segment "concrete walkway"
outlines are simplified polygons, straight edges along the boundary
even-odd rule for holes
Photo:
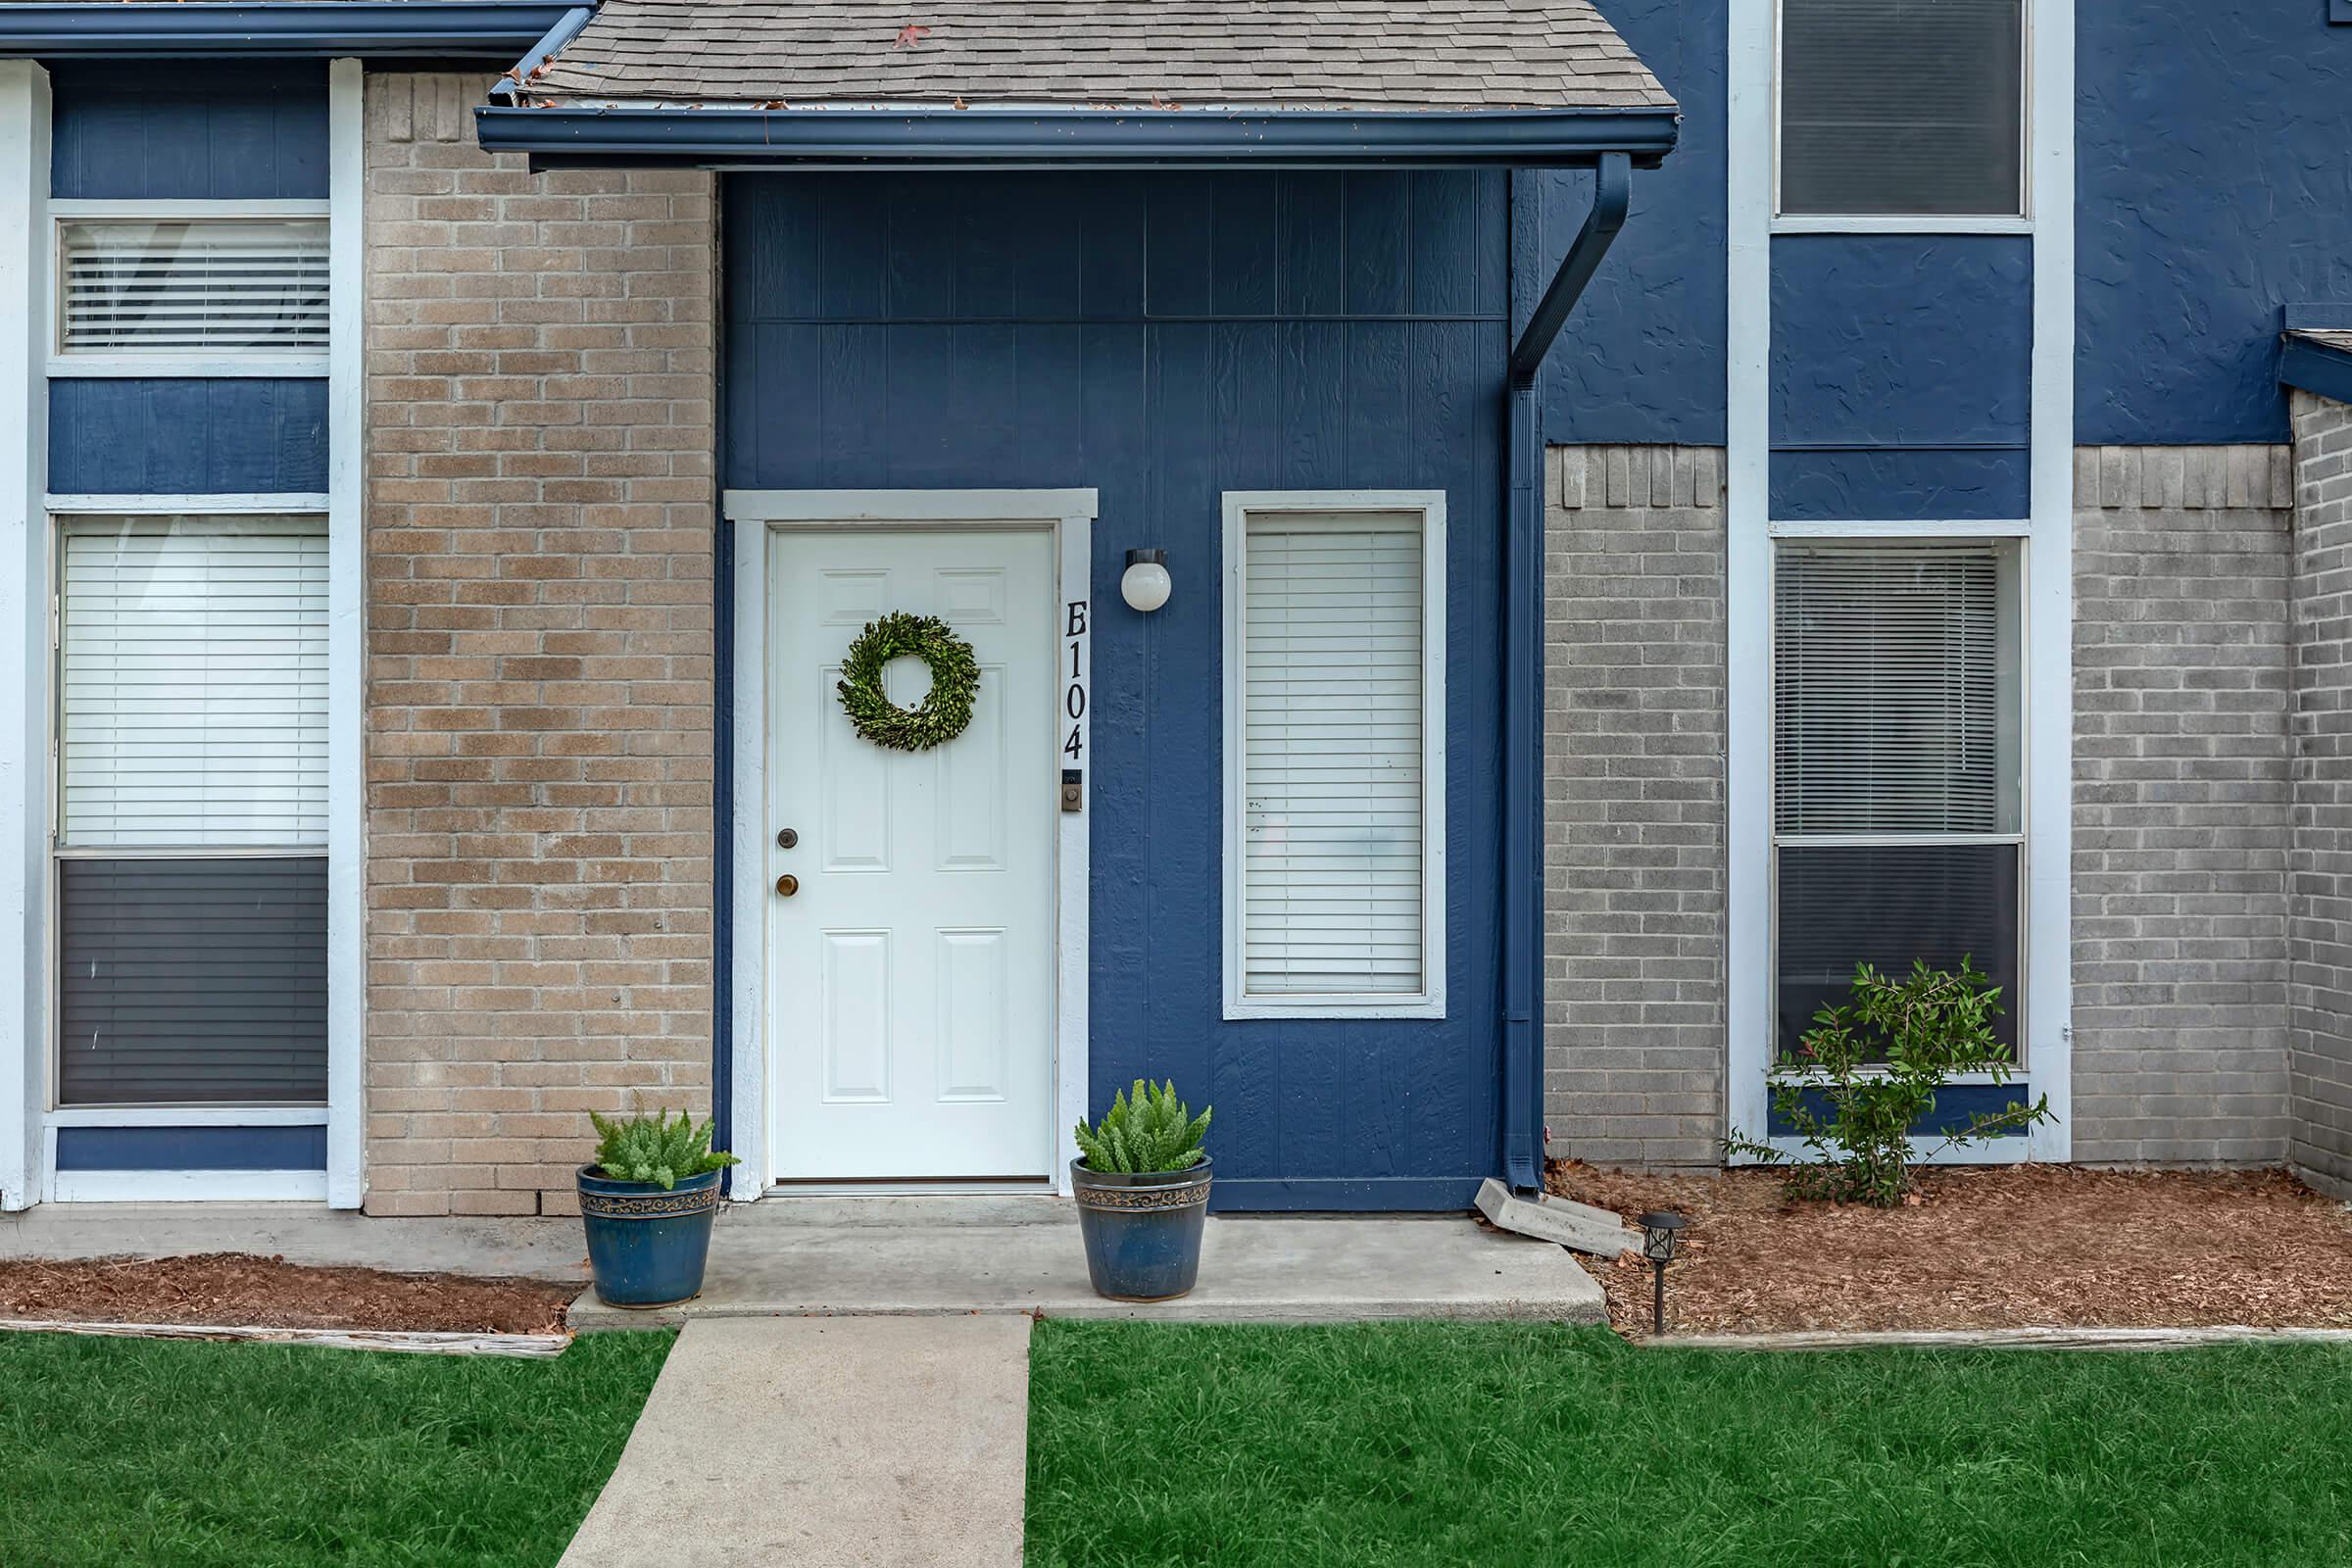
[[[1494,1231],[1466,1216],[1210,1217],[1198,1290],[1180,1300],[1142,1306],[1103,1300],[1090,1289],[1073,1203],[1053,1199],[863,1199],[831,1200],[772,1199],[721,1214],[703,1295],[681,1307],[649,1314],[609,1308],[584,1292],[566,1319],[578,1331],[728,1318],[804,1315],[1037,1313],[1059,1317],[1258,1322],[1362,1321],[1413,1318],[1604,1321],[1606,1303],[1599,1284],[1557,1245]]]
[[[670,1353],[612,1477],[564,1553],[561,1568],[624,1568],[679,1560],[772,1568],[1018,1568],[1022,1551],[1029,1321],[1017,1316],[713,1320],[689,1323]]]

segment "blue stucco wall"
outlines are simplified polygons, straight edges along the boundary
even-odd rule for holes
[[[2332,25],[2313,0],[2110,0],[2078,10],[2078,275],[2077,439],[2083,444],[2275,442],[2288,438],[2285,405],[2276,376],[2280,304],[2352,299],[2352,29]]]
[[[1599,8],[1675,96],[1685,115],[1680,145],[1660,170],[1636,172],[1629,220],[1567,324],[1541,380],[1543,434],[1551,443],[1656,443],[1720,445],[1725,441],[1727,315],[1727,7],[1722,0],[1599,0]],[[1592,200],[1591,174],[1556,172],[1541,175],[1541,258],[1547,277],[1583,221]]]
[[[60,62],[52,68],[52,193],[59,198],[149,199],[324,199],[327,195],[326,81],[323,62],[178,65],[116,62]]]
[[[725,187],[727,330],[722,447],[726,483],[740,487],[1095,486],[1102,496],[1094,542],[1091,1047],[1095,1101],[1139,1075],[1173,1076],[1190,1099],[1214,1102],[1221,1205],[1270,1208],[1462,1206],[1498,1162],[1498,823],[1502,367],[1506,351],[1505,181],[1497,174],[731,176]],[[1448,1021],[1224,1021],[1221,1016],[1221,494],[1229,489],[1440,488],[1448,496]],[[1115,589],[1126,549],[1165,548],[1177,587],[1168,607],[1147,618],[1126,610]]]
[[[1772,241],[1771,489],[1773,515],[1792,520],[2022,517],[2026,515],[2031,368],[2032,242],[2021,236],[1782,235]]]

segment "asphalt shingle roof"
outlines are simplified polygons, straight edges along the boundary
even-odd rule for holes
[[[691,101],[1001,106],[1067,105],[1329,108],[1367,111],[1674,107],[1669,94],[1588,0],[605,0],[591,24],[529,85],[532,98]],[[908,25],[929,29],[900,42]]]

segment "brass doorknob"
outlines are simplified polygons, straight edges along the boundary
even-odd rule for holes
[[[775,885],[777,894],[782,897],[792,897],[797,893],[799,885],[797,877],[788,873],[778,877]]]

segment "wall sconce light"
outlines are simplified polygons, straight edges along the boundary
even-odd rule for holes
[[[1687,1220],[1680,1214],[1668,1210],[1642,1213],[1638,1220],[1643,1231],[1642,1253],[1653,1267],[1653,1335],[1661,1336],[1665,1333],[1664,1279],[1667,1266],[1676,1256],[1681,1232],[1687,1227]]]
[[[1162,608],[1170,596],[1172,581],[1165,564],[1165,551],[1158,549],[1132,549],[1126,552],[1126,565],[1120,583],[1121,597],[1132,610],[1148,613]]]

